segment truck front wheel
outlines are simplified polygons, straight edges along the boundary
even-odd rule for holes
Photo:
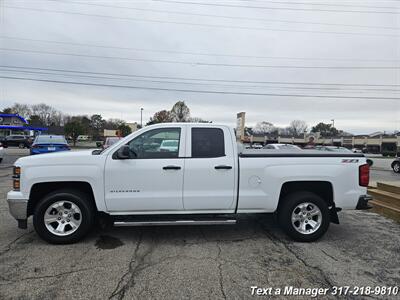
[[[60,190],[52,193],[40,200],[35,209],[33,217],[33,223],[35,230],[40,237],[49,243],[58,244],[67,244],[76,242],[83,238],[89,231],[93,225],[95,212],[90,200],[87,195],[78,191],[70,190]]]
[[[279,221],[281,226],[287,235],[300,242],[311,242],[320,238],[328,229],[330,222],[330,217],[328,205],[322,198],[315,194],[310,192],[298,192],[289,195],[282,199],[281,202],[278,213]]]

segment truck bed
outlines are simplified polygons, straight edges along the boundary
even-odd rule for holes
[[[265,149],[246,149],[239,153],[239,157],[247,158],[258,157],[317,157],[362,157],[366,157],[361,153],[348,153],[332,152],[313,150],[296,150],[290,151],[286,150],[282,151],[281,150]]]

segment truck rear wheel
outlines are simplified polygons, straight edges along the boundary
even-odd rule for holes
[[[392,166],[394,172],[396,173],[400,173],[400,162],[395,162]]]
[[[82,239],[89,231],[93,225],[95,212],[90,200],[87,195],[78,191],[70,190],[58,190],[44,197],[36,206],[33,217],[33,223],[35,230],[40,237],[49,243],[58,244],[67,244],[76,242]]]
[[[291,194],[282,199],[278,213],[279,221],[281,226],[285,233],[297,241],[302,242],[311,242],[320,238],[328,229],[330,222],[330,217],[328,205],[322,198],[315,194],[310,192],[296,192],[298,193]]]

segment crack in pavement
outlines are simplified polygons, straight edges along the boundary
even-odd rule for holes
[[[0,256],[1,256],[10,251],[13,244],[14,244],[19,240],[27,235],[28,235],[34,232],[34,230],[32,230],[30,231],[25,233],[20,236],[9,243],[6,247],[6,249],[1,252],[0,251]]]
[[[328,253],[322,249],[318,249],[327,256],[334,260],[334,261],[338,261],[338,259],[337,259],[333,256]]]
[[[299,255],[289,247],[289,244],[282,240],[278,237],[269,231],[265,228],[264,228],[262,223],[259,223],[262,230],[267,237],[276,245],[280,245],[282,246],[288,251],[299,261],[306,267],[317,271],[320,273],[321,277],[328,288],[330,288],[335,285],[331,281],[321,268],[317,267],[318,266],[313,266],[309,264]],[[279,244],[274,241],[276,240],[280,242]]]
[[[142,242],[143,233],[141,233],[133,254],[131,259],[129,262],[128,267],[128,271],[125,273],[123,275],[118,282],[116,287],[110,296],[109,299],[116,297],[121,300],[124,296],[126,291],[126,287],[129,282],[129,279],[128,281],[125,285],[121,287],[122,284],[126,276],[130,274],[132,279],[132,274],[134,271],[133,265],[136,261],[138,251],[140,246]]]
[[[223,264],[221,261],[221,254],[222,250],[220,245],[218,241],[216,244],[218,248],[218,252],[216,260],[218,264],[219,276],[219,284],[221,293],[224,299],[227,299],[226,294],[224,289],[223,280],[222,268]]]
[[[51,275],[36,276],[20,278],[21,279],[11,280],[3,277],[0,279],[8,282],[15,283],[28,280],[34,280],[48,278],[56,278],[75,273],[86,271],[94,269],[95,268],[81,268],[83,269],[73,270],[69,271]],[[1,285],[5,285],[9,283],[4,283],[6,284],[0,284]]]
[[[148,267],[148,265],[145,261],[146,257],[152,253],[154,249],[154,244],[150,245],[143,255],[139,255],[140,246],[143,242],[143,233],[141,233],[137,244],[134,251],[132,258],[129,263],[128,271],[122,276],[118,283],[116,287],[108,299],[113,299],[115,298],[120,300],[124,298],[127,290],[135,285],[135,278],[138,273]],[[129,277],[125,284],[123,283],[128,275]]]

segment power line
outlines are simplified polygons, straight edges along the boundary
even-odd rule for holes
[[[261,88],[276,89],[309,90],[334,91],[340,91],[377,92],[375,91],[384,92],[400,92],[400,89],[378,89],[353,88],[331,87],[288,87],[276,86],[244,85],[240,85],[213,83],[208,83],[173,81],[157,80],[139,79],[129,79],[137,82],[160,83],[170,84],[189,85],[212,86],[234,87],[239,88]],[[116,80],[120,80],[123,78],[108,77],[77,74],[66,74],[46,72],[37,71],[15,70],[4,70],[3,68],[2,72],[7,72],[29,74],[49,75],[53,75],[67,77],[78,77],[100,79]]]
[[[91,6],[112,8],[133,10],[140,11],[146,11],[160,13],[164,13],[173,14],[194,16],[219,18],[232,19],[236,20],[237,19],[248,20],[252,21],[275,22],[283,23],[304,24],[320,25],[333,26],[340,26],[362,28],[385,29],[399,30],[400,28],[396,27],[375,26],[361,25],[345,24],[317,22],[296,21],[288,20],[267,19],[263,18],[246,17],[236,16],[219,15],[211,14],[198,13],[177,11],[166,10],[143,8],[132,7],[126,6],[120,6],[104,4],[83,2],[69,1],[68,3],[80,5],[86,5]],[[45,0],[43,1],[60,2],[57,0]]]
[[[43,79],[20,77],[4,76],[0,76],[0,78],[6,79],[19,80],[31,81],[44,82],[76,85],[93,86],[120,88],[139,89],[146,90],[169,91],[191,93],[214,94],[240,95],[251,96],[269,96],[284,97],[317,98],[345,99],[352,99],[375,100],[400,100],[400,97],[382,97],[362,96],[358,96],[320,95],[294,94],[263,93],[243,92],[218,91],[202,90],[183,89],[161,88],[153,87],[135,86],[125,85],[103,84],[83,82],[67,81],[55,80]]]
[[[227,7],[238,8],[246,8],[266,10],[286,10],[295,11],[328,12],[333,12],[337,13],[337,12],[360,13],[367,13],[390,14],[395,14],[393,15],[399,14],[399,12],[387,11],[379,11],[357,10],[342,10],[334,9],[330,10],[326,9],[312,9],[300,8],[276,7],[254,6],[247,6],[232,4],[210,3],[191,2],[187,1],[167,0],[153,0],[153,1],[169,3],[190,5],[211,6]]]
[[[224,57],[250,58],[263,59],[276,59],[299,60],[322,61],[369,61],[396,62],[400,61],[400,60],[378,59],[359,59],[355,58],[350,59],[330,58],[318,58],[296,57],[284,57],[268,56],[246,55],[240,55],[228,54],[214,53],[194,52],[184,51],[164,50],[152,49],[138,48],[126,47],[114,46],[110,46],[95,44],[72,42],[58,41],[37,39],[25,38],[14,37],[6,36],[0,36],[0,38],[5,39],[28,41],[46,43],[67,45],[80,46],[99,48],[115,49],[124,50],[129,50],[143,52],[168,53],[190,55],[201,56]]]
[[[23,69],[36,70],[48,71],[61,72],[83,74],[104,75],[134,78],[168,79],[174,80],[193,81],[216,82],[242,83],[265,84],[295,85],[309,85],[313,86],[317,85],[334,86],[349,86],[372,87],[400,87],[400,84],[365,84],[343,83],[332,83],[300,82],[294,82],[272,81],[260,81],[238,80],[217,79],[203,78],[196,78],[164,76],[153,76],[133,74],[112,73],[106,72],[96,72],[77,70],[60,69],[50,68],[44,68],[30,67],[20,66],[0,65],[0,67],[5,68]]]
[[[276,65],[263,65],[241,64],[214,63],[198,62],[188,62],[172,60],[159,60],[151,59],[133,58],[113,56],[90,55],[84,54],[69,53],[65,53],[46,51],[29,50],[13,48],[0,48],[0,51],[7,51],[27,53],[57,55],[66,56],[83,57],[101,59],[109,59],[122,60],[144,62],[159,63],[178,64],[196,66],[221,67],[229,67],[252,68],[266,68],[289,69],[324,69],[347,70],[351,69],[356,70],[396,70],[400,68],[399,66],[298,66]]]
[[[392,37],[399,38],[398,34],[381,34],[363,33],[341,32],[327,31],[305,30],[279,29],[263,27],[253,27],[239,26],[229,25],[211,24],[197,23],[187,22],[169,21],[152,19],[148,19],[125,17],[112,16],[108,15],[94,14],[74,12],[55,10],[43,9],[20,7],[13,6],[7,5],[3,5],[3,7],[14,9],[19,9],[24,10],[44,12],[59,13],[63,14],[85,16],[116,19],[127,21],[158,23],[178,25],[196,26],[200,27],[229,29],[250,30],[266,31],[289,32],[304,33],[327,34],[345,35],[356,36],[367,36],[388,37]]]
[[[274,1],[262,1],[252,0],[256,2],[267,3],[281,4],[298,5],[305,5],[320,6],[347,7],[367,8],[389,9],[400,9],[397,7],[393,7],[377,6],[363,5],[347,4],[339,3],[341,4],[337,4],[317,3],[313,2],[315,1],[309,2],[302,2]]]

